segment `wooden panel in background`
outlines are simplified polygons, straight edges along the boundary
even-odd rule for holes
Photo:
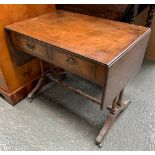
[[[154,11],[154,16],[151,27],[151,34],[148,45],[146,52],[145,57],[146,58],[153,60],[155,60],[155,13]],[[149,8],[147,8],[147,9],[142,12],[142,13],[137,16],[136,20],[136,24],[139,25],[145,25],[146,19],[148,15]]]
[[[1,86],[6,89],[7,89],[7,85],[5,80],[5,76],[4,78],[1,68],[0,69],[0,86]]]
[[[18,90],[24,86],[24,87],[29,83],[35,79],[40,75],[40,67],[38,59],[34,59],[34,60],[27,63],[20,67],[18,67],[14,64],[9,52],[5,36],[4,30],[4,26],[8,25],[12,23],[24,20],[28,18],[37,16],[55,10],[55,6],[50,4],[48,5],[38,5],[18,4],[20,5],[14,4],[16,5],[10,4],[1,4],[0,7],[0,67],[2,71],[3,76],[5,79],[7,87],[4,87],[4,85],[0,84],[0,93],[4,94],[1,90],[5,91],[7,95],[8,94]]]
[[[57,9],[61,9],[71,11],[80,13],[89,15],[96,16],[109,19],[114,20],[119,20],[124,12],[126,11],[129,6],[128,4],[122,4],[120,5],[116,4],[110,5],[112,4],[57,4],[56,7]]]
[[[152,32],[149,43],[146,54],[146,58],[148,58],[152,60],[155,60],[155,18],[154,18],[151,28],[152,28]]]

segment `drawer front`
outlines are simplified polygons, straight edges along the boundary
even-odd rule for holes
[[[12,32],[11,31],[11,36],[14,48],[15,48],[22,51],[26,52],[30,54],[44,59],[48,59],[48,56],[47,47],[43,44],[38,41],[37,41],[34,39],[32,39],[23,35]]]
[[[77,57],[68,53],[67,53],[63,50],[54,47],[50,49],[51,56],[50,57],[50,61],[51,59],[53,63],[61,67],[74,73],[78,73],[76,74],[81,75],[88,79],[93,80],[95,79],[95,64],[91,62],[85,60]]]
[[[99,71],[100,72],[98,67],[97,64],[91,61],[86,60],[80,57],[78,57],[74,55],[70,54],[64,50],[55,47],[51,47],[49,53],[49,57],[50,61],[56,65],[57,65],[63,68],[76,74],[85,78],[98,84],[102,85],[102,84],[104,80],[104,75],[99,74],[100,77],[96,77],[96,73],[97,75]]]

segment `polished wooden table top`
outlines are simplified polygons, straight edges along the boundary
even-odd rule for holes
[[[6,28],[36,39],[40,41],[48,43],[64,49],[70,51],[74,53],[98,62],[104,64],[109,65],[118,58],[129,49],[138,41],[143,37],[150,33],[150,29],[144,27],[132,25],[127,24],[96,17],[79,14],[60,10],[55,12],[50,13],[13,24],[6,27]]]

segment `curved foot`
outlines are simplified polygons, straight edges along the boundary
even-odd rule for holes
[[[39,93],[39,92],[44,85],[46,84],[48,79],[46,75],[42,75],[34,89],[29,93],[27,97],[29,102],[31,102],[33,97],[38,93]]]
[[[99,139],[97,136],[96,140],[96,144],[100,149],[102,146],[102,139]]]
[[[112,124],[115,119],[118,115],[119,114],[128,107],[128,106],[131,101],[127,100],[127,101],[122,102],[122,100],[118,106],[118,103],[114,103],[117,105],[115,105],[115,109],[112,109],[114,110],[108,108],[110,113],[109,114],[109,115],[106,121],[105,122],[103,127],[100,131],[97,137],[96,138],[96,143],[100,148],[102,145],[101,146],[102,142],[102,141],[104,137],[108,131]]]
[[[28,98],[28,102],[31,103],[32,102],[32,98],[26,97]]]

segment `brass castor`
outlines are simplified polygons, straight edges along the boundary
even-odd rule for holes
[[[102,140],[96,139],[96,144],[100,149],[102,146]]]
[[[32,101],[32,98],[27,97],[29,103],[33,102]]]

